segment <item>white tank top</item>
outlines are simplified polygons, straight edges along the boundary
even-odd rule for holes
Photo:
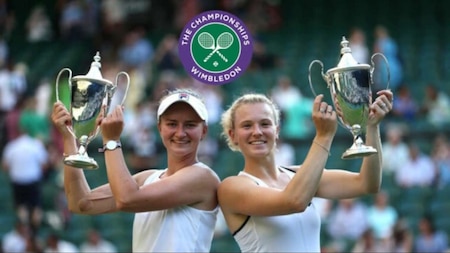
[[[242,252],[320,252],[320,230],[321,222],[319,213],[312,202],[304,212],[277,216],[249,216],[245,223],[233,235]],[[242,171],[238,175],[245,175],[253,179],[259,185],[263,187],[268,187],[262,180]],[[292,178],[294,173],[281,167],[280,169]]]
[[[165,210],[136,213],[133,226],[133,252],[209,252],[211,245],[218,211],[218,207],[210,211],[201,210],[188,206],[174,208]],[[160,180],[160,176],[167,170],[161,170],[150,175],[143,184],[146,185],[154,182]]]

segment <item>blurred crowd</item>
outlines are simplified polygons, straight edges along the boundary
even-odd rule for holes
[[[25,30],[27,44],[66,40],[68,44],[79,41],[88,41],[101,52],[103,78],[114,81],[119,71],[126,71],[131,77],[130,89],[125,100],[126,125],[123,134],[123,141],[131,171],[135,172],[161,166],[162,147],[156,133],[155,111],[158,99],[168,90],[184,87],[198,89],[205,101],[209,115],[210,133],[201,145],[199,158],[214,169],[224,143],[220,136],[219,121],[230,95],[230,86],[210,86],[199,82],[184,74],[177,53],[179,32],[187,21],[204,10],[219,9],[231,12],[243,19],[254,37],[254,55],[248,71],[255,74],[284,68],[284,60],[280,52],[272,52],[264,35],[277,32],[284,24],[280,1],[256,0],[231,1],[173,0],[168,1],[76,0],[56,0],[53,6],[34,4],[24,22],[17,22],[13,1],[1,0],[0,5],[0,150],[2,156],[2,176],[14,191],[33,192],[33,195],[11,193],[14,223],[1,235],[3,252],[114,252],[118,249],[97,230],[86,231],[84,244],[67,241],[63,236],[71,217],[67,209],[61,185],[62,148],[59,136],[50,124],[49,117],[54,97],[54,82],[45,77],[33,84],[27,77],[27,62],[16,62],[15,56],[10,54],[8,42],[16,29]],[[450,228],[450,140],[445,130],[450,122],[450,99],[448,94],[436,84],[429,81],[419,93],[423,95],[420,99],[412,95],[412,88],[406,81],[399,46],[387,27],[380,25],[369,31],[354,26],[347,31],[353,56],[358,62],[377,66],[372,91],[384,89],[388,82],[395,95],[393,112],[383,127],[383,191],[366,199],[355,199],[338,201],[315,199],[323,207],[323,252],[443,252],[449,249],[448,238]],[[294,164],[299,161],[299,145],[306,145],[314,130],[311,120],[312,96],[304,93],[305,82],[294,78],[288,74],[277,74],[267,92],[281,109],[283,133],[278,144],[278,164]],[[43,188],[49,184],[57,184],[59,192],[53,201],[58,210],[44,210],[42,195]],[[124,85],[119,85],[111,107],[120,103],[125,91]],[[216,241],[228,236],[223,223],[218,222]],[[425,124],[426,137],[418,136],[412,124]],[[53,232],[41,237],[39,230],[49,225]],[[372,57],[377,53],[382,53],[389,63],[388,68],[381,57]],[[161,34],[160,39],[152,40],[154,34]],[[372,33],[373,41],[368,41],[368,33]]]

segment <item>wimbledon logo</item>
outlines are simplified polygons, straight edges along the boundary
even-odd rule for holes
[[[178,48],[181,61],[186,71],[194,78],[204,83],[218,85],[228,83],[234,80],[240,76],[248,66],[251,60],[253,51],[253,47],[250,34],[242,21],[230,13],[215,10],[201,13],[188,22],[184,28],[180,36]]]

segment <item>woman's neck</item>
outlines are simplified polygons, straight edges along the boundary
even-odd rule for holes
[[[167,168],[169,172],[170,173],[175,172],[186,167],[191,166],[199,162],[197,157],[192,155],[181,157],[172,156],[168,155],[167,164]]]
[[[263,158],[258,158],[246,159],[245,161],[245,165],[243,170],[248,173],[261,179],[276,179],[278,176],[279,171],[277,168],[273,158],[267,157]]]

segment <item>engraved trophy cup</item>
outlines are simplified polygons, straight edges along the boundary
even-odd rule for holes
[[[387,81],[387,87],[389,87],[390,77],[390,73],[387,60],[383,54],[379,53],[372,55],[371,60],[372,66],[368,64],[360,64],[352,56],[348,41],[343,37],[341,44],[341,56],[337,67],[331,68],[324,75],[323,68],[323,63],[319,60],[312,61],[309,67],[309,82],[312,93],[316,96],[314,88],[311,81],[311,68],[316,63],[321,64],[321,75],[327,84],[327,88],[329,88],[334,106],[337,112],[340,125],[351,132],[353,136],[353,145],[343,153],[341,159],[348,159],[359,158],[377,153],[376,149],[370,146],[364,144],[361,136],[365,131],[369,113],[369,108],[372,103],[372,94],[371,85],[373,84],[374,60],[375,55],[383,58],[386,64],[388,78]]]
[[[78,150],[76,154],[70,155],[64,158],[64,163],[74,167],[86,169],[97,169],[98,165],[96,161],[87,154],[87,146],[97,135],[100,129],[96,122],[98,117],[104,107],[103,115],[106,115],[109,109],[112,98],[116,90],[120,76],[126,77],[126,89],[121,103],[123,104],[127,95],[130,82],[130,76],[125,72],[120,72],[116,75],[116,79],[114,84],[110,81],[102,78],[100,60],[102,60],[98,51],[91,65],[90,69],[86,75],[79,75],[72,77],[72,71],[68,68],[64,68],[58,73],[56,81],[56,99],[60,102],[59,93],[59,83],[61,74],[67,71],[69,74],[68,81],[70,92],[70,113],[72,117],[72,127],[68,127],[71,134],[76,138],[77,142]]]

